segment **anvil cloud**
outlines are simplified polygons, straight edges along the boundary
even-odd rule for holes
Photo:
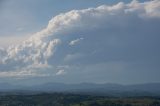
[[[28,39],[21,44],[14,46],[10,46],[6,49],[0,49],[0,77],[7,77],[39,76],[43,76],[56,75],[57,71],[59,75],[63,72],[64,73],[67,69],[74,70],[76,65],[80,64],[84,67],[88,64],[88,70],[92,70],[92,66],[95,66],[95,64],[105,64],[106,66],[111,63],[115,64],[112,66],[119,67],[115,63],[123,62],[125,65],[129,60],[129,63],[135,61],[146,61],[151,62],[151,60],[156,61],[155,58],[159,58],[158,52],[160,52],[156,46],[159,44],[158,37],[159,39],[160,30],[157,29],[160,28],[160,0],[155,0],[142,3],[134,0],[130,3],[126,4],[122,2],[111,6],[107,5],[103,5],[96,8],[90,8],[82,10],[73,10],[66,13],[62,13],[52,18],[49,22],[46,28],[34,34]],[[66,69],[62,68],[63,71],[58,72],[58,67],[67,65],[70,67]],[[47,75],[48,70],[54,70]],[[97,65],[97,69],[100,69],[99,65]],[[123,67],[128,67],[128,64]],[[155,53],[151,54],[151,51]]]

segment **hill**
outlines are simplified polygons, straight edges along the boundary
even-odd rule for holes
[[[84,94],[102,96],[107,96],[118,97],[122,97],[147,96],[160,96],[160,83],[153,83],[143,84],[127,85],[113,84],[109,83],[103,84],[87,83],[73,84],[55,83],[48,83],[39,85],[31,86],[14,85],[3,83],[1,83],[0,86],[0,94],[12,94],[10,93],[16,94],[20,93],[21,94],[32,94],[46,92],[46,93],[61,92],[71,93],[78,94]]]

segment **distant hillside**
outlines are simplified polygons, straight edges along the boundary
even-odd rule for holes
[[[160,83],[155,83],[141,84],[129,85],[111,84],[112,83],[106,84],[108,83],[104,84],[86,83],[74,84],[54,83],[48,83],[40,85],[32,86],[26,86],[14,85],[3,83],[1,83],[0,86],[0,92],[16,92],[23,93],[28,92],[26,93],[43,92],[61,92],[76,93],[87,94],[94,95],[111,96],[147,96],[160,96]]]

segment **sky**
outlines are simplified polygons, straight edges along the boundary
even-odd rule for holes
[[[51,82],[74,83],[90,82],[97,83],[111,83],[130,84],[160,82],[160,50],[159,46],[160,32],[160,0],[82,0],[66,0],[68,1],[57,0],[0,0],[0,83],[4,83],[37,84]]]

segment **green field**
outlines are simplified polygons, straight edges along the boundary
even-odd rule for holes
[[[91,96],[75,94],[71,94],[55,93],[50,94],[44,93],[43,94],[27,95],[6,95],[0,96],[0,106],[160,106],[160,98],[146,97],[122,98],[105,97],[99,96]]]

